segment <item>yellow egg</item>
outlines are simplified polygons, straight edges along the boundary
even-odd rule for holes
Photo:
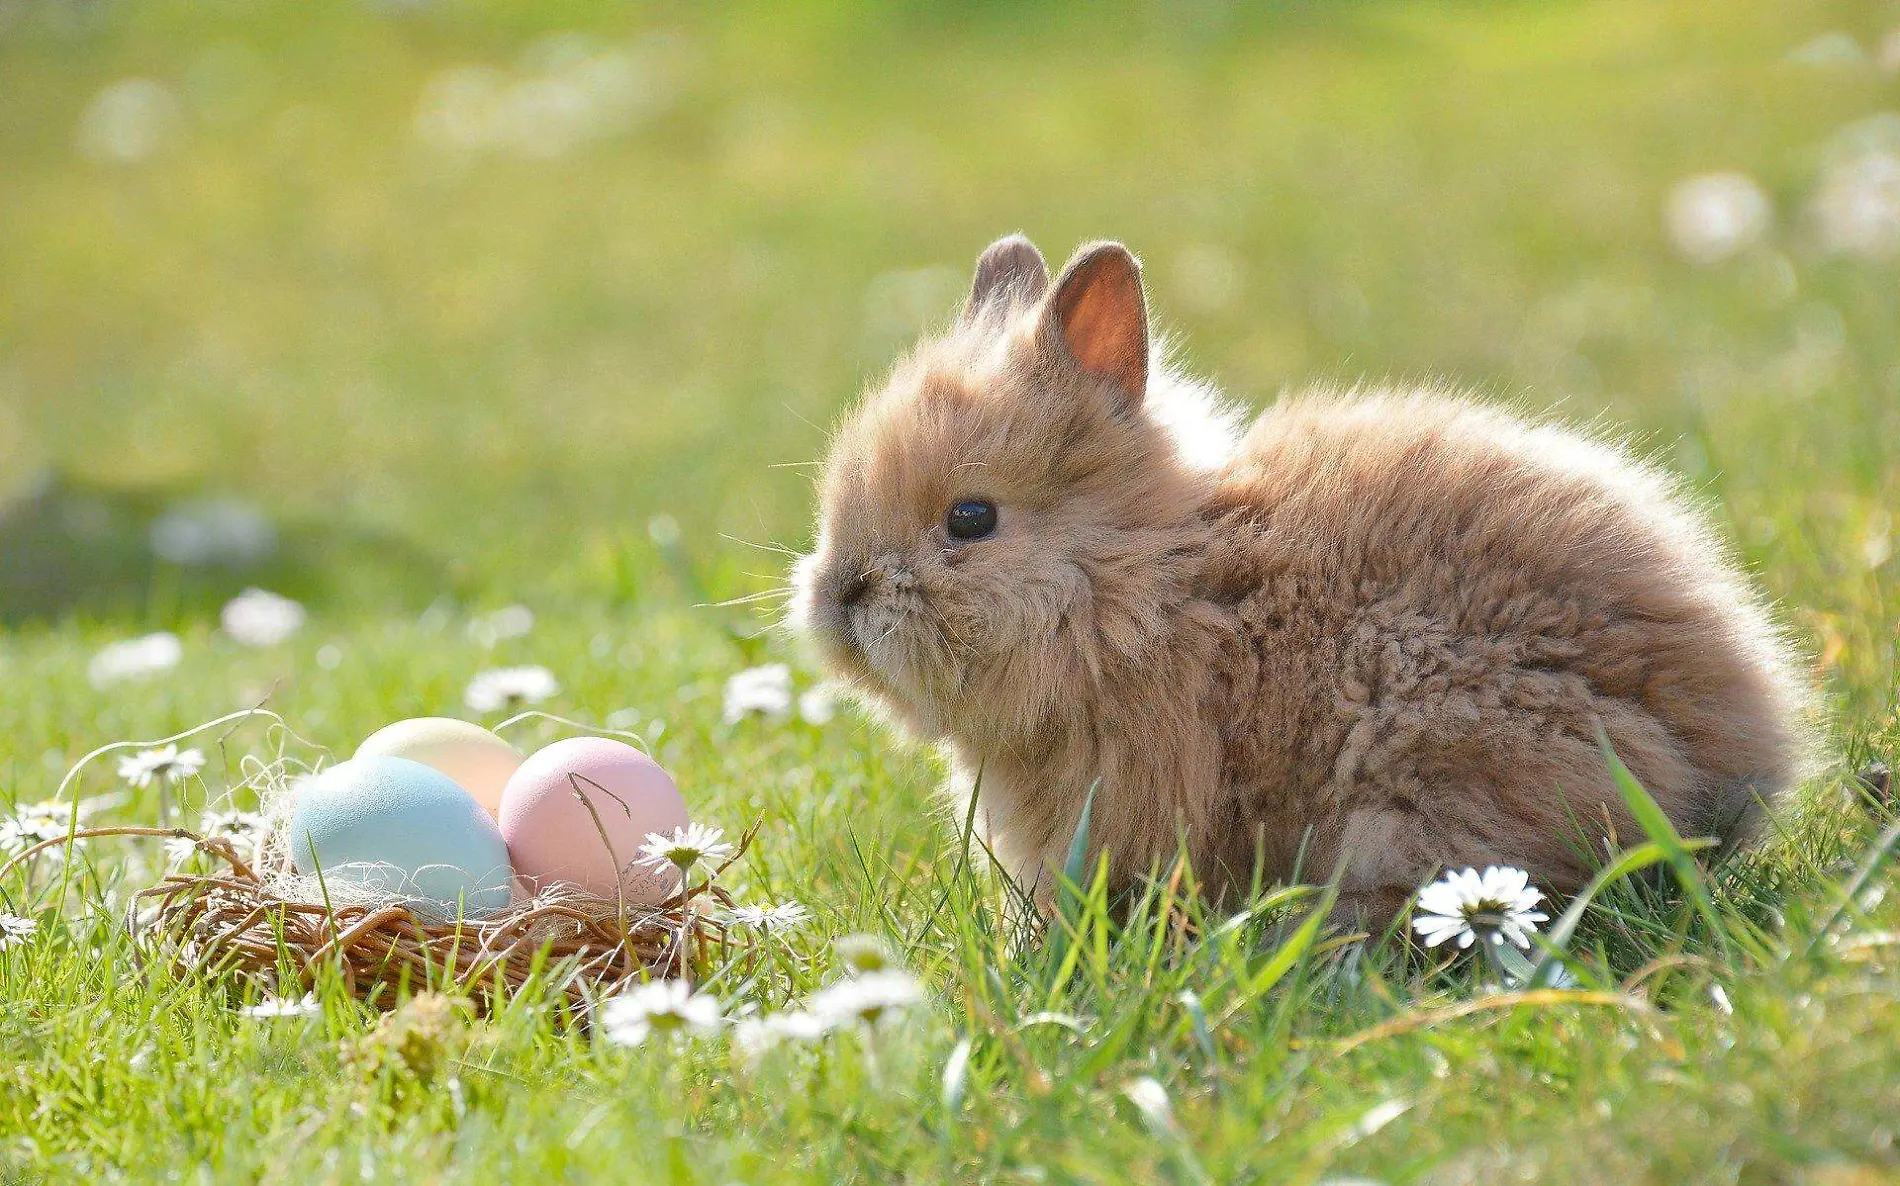
[[[426,765],[449,777],[483,806],[491,816],[498,816],[503,789],[524,760],[522,755],[498,735],[471,723],[451,718],[428,717],[403,720],[387,726],[367,738],[356,751],[355,758],[382,756],[403,758]]]

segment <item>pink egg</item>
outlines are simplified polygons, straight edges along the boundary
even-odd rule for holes
[[[669,835],[689,822],[684,801],[670,776],[646,754],[619,741],[585,736],[557,742],[531,755],[509,779],[501,795],[499,824],[517,875],[531,892],[562,882],[603,898],[616,898],[617,886],[623,887],[628,903],[656,905],[677,890],[677,872],[635,864],[647,832]]]

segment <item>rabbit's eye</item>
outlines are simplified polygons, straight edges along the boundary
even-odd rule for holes
[[[946,530],[952,538],[960,540],[975,540],[988,536],[995,530],[998,520],[997,509],[993,503],[983,500],[965,500],[951,505],[946,516]]]

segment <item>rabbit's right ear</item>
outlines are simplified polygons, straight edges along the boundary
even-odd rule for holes
[[[1080,248],[1060,275],[1044,313],[1042,335],[1047,349],[1070,362],[1089,378],[1107,382],[1115,393],[1119,412],[1132,414],[1142,407],[1148,382],[1149,332],[1139,261],[1120,243],[1098,242]]]
[[[984,307],[998,300],[1026,304],[1036,301],[1048,287],[1050,275],[1044,258],[1031,241],[1019,233],[995,241],[979,257],[970,294],[960,319],[966,323],[976,320]]]

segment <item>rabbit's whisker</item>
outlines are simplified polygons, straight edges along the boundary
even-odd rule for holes
[[[694,608],[726,608],[750,604],[777,598],[786,598],[795,596],[796,590],[787,588],[762,591],[715,602],[697,604]]]
[[[772,541],[761,542],[749,540],[722,532],[718,536],[730,542],[764,551],[768,551],[800,559],[803,555],[790,548]]]

